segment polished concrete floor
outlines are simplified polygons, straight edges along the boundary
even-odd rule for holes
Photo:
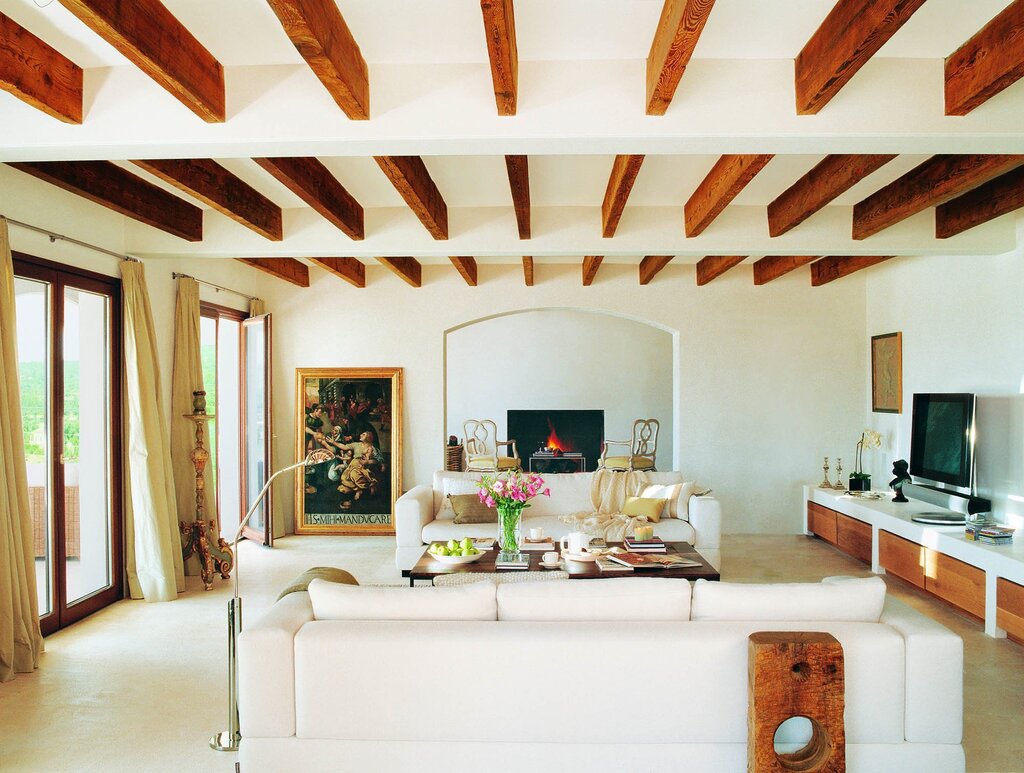
[[[47,639],[40,670],[0,686],[0,771],[234,771],[235,755],[215,752],[206,746],[211,733],[226,728],[226,606],[231,594],[230,583],[218,581],[213,592],[203,592],[197,578],[188,578],[188,591],[175,602],[156,604],[124,600]],[[984,636],[980,623],[961,616],[902,582],[888,578],[890,591],[959,633],[965,640],[965,746],[969,771],[1024,771],[1024,647]],[[248,621],[259,615],[289,580],[310,566],[327,565],[347,568],[363,583],[403,583],[392,562],[393,538],[291,537],[280,540],[272,551],[245,542],[241,551],[241,589]],[[722,579],[738,581],[812,581],[834,574],[867,574],[865,567],[819,541],[799,536],[731,536],[724,539]]]

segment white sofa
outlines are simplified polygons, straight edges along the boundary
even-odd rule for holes
[[[496,585],[485,583],[454,588],[361,588],[313,581],[308,592],[290,593],[242,633],[239,643],[241,745],[239,757],[243,773],[281,770],[452,773],[464,771],[581,770],[591,771],[746,771],[748,635],[761,630],[827,630],[844,648],[846,758],[848,771],[962,772],[963,652],[961,638],[902,603],[885,598],[881,579],[782,586],[695,583],[662,577]],[[787,726],[784,751],[799,748],[810,734]],[[639,687],[628,676],[646,673]]]
[[[397,500],[395,511],[397,544],[395,558],[397,568],[405,573],[414,566],[430,542],[455,538],[498,536],[497,524],[455,524],[453,514],[444,504],[448,493],[467,493],[473,490],[473,482],[480,479],[480,473],[437,471],[432,486],[420,485],[410,490]],[[713,496],[692,496],[694,487],[684,485],[680,500],[675,507],[679,517],[664,518],[654,525],[655,534],[667,541],[689,542],[712,565],[720,570],[721,506]],[[543,527],[547,535],[557,539],[573,530],[559,516],[581,512],[592,512],[591,491],[593,473],[545,474],[544,479],[551,492],[550,497],[538,496],[524,512],[524,528]],[[647,472],[650,484],[672,485],[684,483],[682,472]]]

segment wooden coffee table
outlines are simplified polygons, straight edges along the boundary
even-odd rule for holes
[[[586,579],[599,579],[613,577],[660,577],[690,580],[704,579],[718,581],[720,573],[687,542],[668,542],[665,547],[668,553],[681,555],[689,559],[700,562],[700,567],[638,569],[620,572],[602,572],[594,562],[582,562],[563,560],[561,570],[569,572],[569,580]],[[530,558],[529,569],[496,569],[495,562],[498,551],[496,546],[476,561],[468,564],[448,565],[435,561],[427,551],[407,574],[412,587],[416,580],[432,580],[441,575],[461,573],[474,573],[478,574],[499,572],[503,573],[542,572],[556,571],[539,566],[543,553],[539,551],[525,551]],[[609,545],[622,547],[622,543],[609,543]]]

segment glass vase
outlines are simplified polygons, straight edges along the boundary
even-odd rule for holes
[[[523,543],[522,518],[522,505],[497,505],[499,529],[498,540],[502,553],[518,554]]]

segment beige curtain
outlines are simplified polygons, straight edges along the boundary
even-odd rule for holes
[[[249,316],[252,317],[261,315],[266,313],[266,304],[262,299],[256,298],[251,298],[249,305]]]
[[[18,673],[31,672],[38,667],[43,645],[39,624],[32,527],[30,518],[18,371],[17,339],[15,326],[16,316],[13,268],[6,220],[0,218],[0,682],[9,681]]]
[[[203,377],[200,346],[200,302],[198,281],[189,277],[178,277],[177,282],[171,409],[171,458],[173,467],[178,518],[183,521],[197,520],[195,468],[190,457],[195,447],[195,421],[184,417],[193,412],[193,391],[203,389]],[[204,507],[206,521],[217,521],[215,492],[213,488],[211,464],[207,464],[203,476],[205,496]],[[193,555],[185,563],[185,574],[198,575],[201,569],[198,556]],[[204,448],[209,451],[211,447],[208,423],[204,422],[202,426]],[[208,412],[215,413],[214,406],[208,405]]]
[[[171,461],[169,433],[161,393],[156,338],[143,264],[124,260],[121,264],[123,307],[124,349],[127,420],[128,427],[126,460],[128,465],[130,518],[129,532],[133,538],[127,548],[131,596],[151,601],[173,600],[184,587],[184,575]]]

